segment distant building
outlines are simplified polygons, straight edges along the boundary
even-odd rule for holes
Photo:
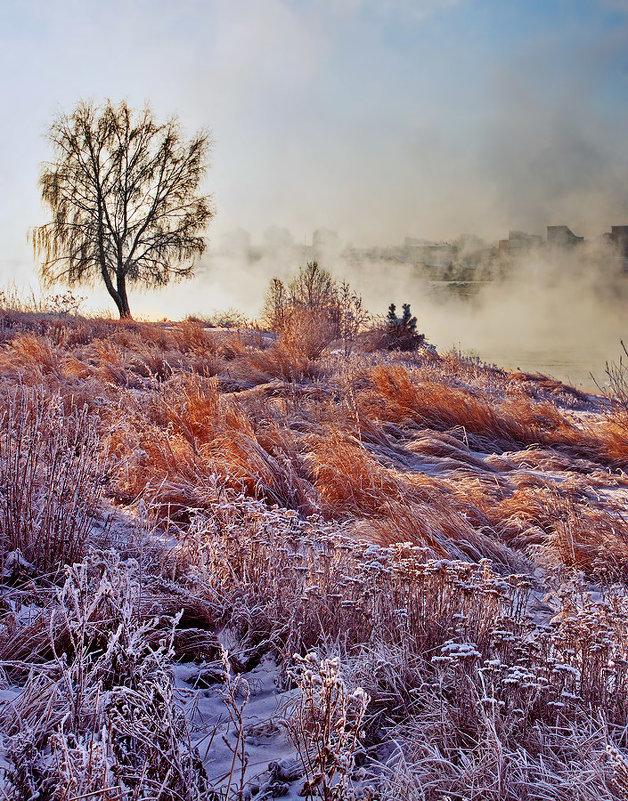
[[[547,244],[564,248],[573,247],[584,242],[584,237],[577,236],[572,232],[570,228],[565,225],[558,225],[556,226],[547,226]]]
[[[611,228],[610,239],[617,249],[623,259],[628,259],[628,228],[627,224],[622,226],[612,226]]]
[[[339,236],[336,231],[324,228],[320,228],[313,232],[312,241],[312,246],[315,252],[319,254],[333,254],[339,252],[341,245]]]
[[[499,240],[499,252],[503,254],[515,255],[523,253],[542,245],[543,241],[541,236],[529,234],[520,231],[510,230],[508,240]]]
[[[604,238],[611,243],[614,247],[616,249],[621,266],[624,272],[628,273],[628,226],[625,225],[621,226],[612,226],[610,233],[604,234]]]
[[[263,231],[262,242],[262,247],[267,252],[288,251],[294,248],[294,240],[291,231],[285,227],[271,226]]]
[[[438,268],[446,268],[451,266],[455,261],[457,254],[456,248],[447,243],[440,245],[434,245],[425,249],[424,254],[424,262],[427,267]]]
[[[405,252],[410,255],[410,260],[417,264],[424,264],[426,267],[438,269],[450,267],[455,261],[457,256],[457,249],[452,243],[436,243],[425,240],[406,237],[404,245]]]

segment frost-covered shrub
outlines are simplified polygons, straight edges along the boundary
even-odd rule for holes
[[[96,419],[85,409],[72,408],[64,412],[61,398],[47,395],[42,389],[19,388],[5,396],[0,418],[0,557],[5,568],[8,556],[17,552],[39,573],[54,572],[65,564],[80,559],[84,551],[90,527],[90,515],[101,496],[105,470]]]
[[[170,672],[176,619],[142,619],[137,613],[141,589],[141,575],[137,562],[122,563],[114,553],[91,554],[84,562],[67,569],[67,579],[57,598],[58,606],[50,622],[52,661],[35,667],[19,696],[0,710],[0,722],[8,735],[6,790],[9,799],[36,798],[53,801],[94,796],[106,792],[120,801],[201,801],[207,798],[208,784],[199,757],[191,746],[184,714],[174,698]]]

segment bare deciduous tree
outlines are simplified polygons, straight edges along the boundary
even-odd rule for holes
[[[336,305],[336,286],[331,274],[320,266],[317,261],[307,262],[306,267],[301,267],[298,274],[290,283],[288,288],[293,305],[302,308],[320,308],[327,307],[331,309]]]
[[[277,333],[281,332],[288,312],[289,298],[285,285],[279,278],[273,277],[266,292],[262,317],[265,323],[269,326],[271,330]]]
[[[116,106],[109,100],[101,107],[81,102],[71,115],[60,115],[52,124],[49,137],[55,152],[55,160],[44,165],[40,180],[42,196],[52,213],[52,221],[33,230],[34,251],[43,257],[41,272],[45,283],[64,281],[70,285],[103,281],[122,318],[131,317],[126,285],[132,283],[146,287],[168,284],[170,280],[191,275],[194,260],[206,247],[202,232],[213,215],[210,197],[198,195],[198,187],[207,167],[207,157],[210,144],[208,134],[201,132],[188,141],[182,139],[176,118],[157,124],[149,107],[135,114],[124,101]]]
[[[333,336],[338,335],[339,327],[338,289],[332,275],[313,261],[300,268],[299,273],[286,285],[276,277],[272,279],[266,293],[263,317],[273,331],[280,332],[288,316],[296,311],[315,310],[327,317]]]
[[[359,332],[369,323],[371,316],[365,306],[362,296],[353,290],[347,281],[343,280],[337,287],[337,294],[339,313],[339,332],[345,356],[349,357]]]

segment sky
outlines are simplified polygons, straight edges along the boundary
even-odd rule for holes
[[[471,232],[495,241],[513,228],[542,233],[548,224],[569,224],[578,234],[595,235],[628,219],[628,0],[150,0],[0,0],[0,286],[10,281],[37,286],[37,268],[27,242],[27,229],[47,220],[36,183],[41,165],[51,154],[45,131],[57,113],[71,111],[79,100],[125,99],[136,108],[149,102],[159,119],[177,114],[185,131],[211,130],[214,146],[204,190],[213,194],[217,214],[207,234],[214,246],[234,228],[247,228],[258,241],[269,226],[289,227],[297,241],[309,242],[314,229],[327,226],[355,245],[392,244],[410,236],[441,240]]]

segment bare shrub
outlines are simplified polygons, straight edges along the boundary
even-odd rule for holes
[[[245,329],[251,327],[251,321],[243,314],[233,308],[222,311],[218,311],[209,316],[205,321],[209,326],[216,328],[239,329]]]
[[[284,318],[279,346],[287,351],[290,355],[307,359],[314,359],[319,358],[325,348],[332,342],[336,335],[336,326],[325,308],[309,307],[300,308],[296,307],[286,313]]]
[[[265,295],[264,306],[262,313],[262,320],[272,332],[280,332],[283,328],[284,318],[289,306],[288,293],[285,284],[278,278],[274,276],[271,280]]]
[[[365,327],[371,319],[361,296],[350,287],[349,283],[345,280],[338,285],[337,294],[339,313],[339,336],[341,340],[345,357],[349,357],[352,351],[358,335]]]
[[[266,294],[263,318],[270,329],[281,336],[280,347],[293,356],[299,356],[308,359],[318,359],[323,351],[334,339],[341,338],[346,355],[350,353],[355,337],[368,318],[361,297],[352,290],[346,280],[338,286],[329,272],[319,266],[317,262],[308,262],[286,286],[280,279],[273,278]]]

